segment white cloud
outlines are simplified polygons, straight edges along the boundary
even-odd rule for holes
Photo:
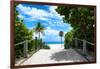
[[[54,16],[50,13],[44,10],[35,8],[28,7],[24,6],[21,4],[16,7],[19,8],[21,11],[22,12],[27,15],[31,17],[30,19],[31,19],[34,20],[32,19],[41,20],[47,20],[49,19],[46,17],[51,17]]]
[[[59,35],[59,30],[55,30],[50,27],[47,27],[45,31],[45,33],[44,40],[49,41],[61,41],[61,37]],[[64,42],[64,37],[63,35],[63,39],[62,39]],[[64,34],[65,35],[66,32],[64,32]]]
[[[50,8],[49,9],[52,14],[53,15],[61,20],[63,20],[61,19],[65,16],[61,16],[61,15],[57,13],[55,9],[58,7],[56,6],[50,6]]]
[[[30,7],[23,7],[22,3],[21,5],[20,3],[17,7],[21,10],[26,11],[30,11],[31,10]]]
[[[35,37],[39,37],[39,33],[33,33],[33,39],[35,39]],[[40,34],[40,38],[43,38],[44,40],[44,36],[41,32]]]
[[[45,34],[48,35],[58,35],[59,31],[57,30],[51,29],[51,27],[47,27],[45,31]]]
[[[24,16],[20,14],[19,16],[18,14],[18,18],[23,19],[24,19]]]
[[[67,29],[71,30],[74,28],[70,27]]]
[[[67,27],[67,25],[63,23],[63,17],[65,16],[59,16],[61,15],[57,13],[55,9],[58,7],[56,6],[49,6],[49,11],[44,10],[40,9],[39,9],[32,7],[25,6],[21,4],[20,4],[16,7],[18,8],[20,13],[19,18],[23,18],[23,16],[25,20],[26,19],[28,21],[32,21],[36,20],[34,21],[42,20],[47,21],[50,26],[57,26],[61,27],[59,26],[63,27]],[[59,30],[54,30],[53,28],[49,27],[47,27],[44,33],[45,33],[44,37],[41,33],[41,38],[46,39],[44,40],[49,40],[60,41],[59,32]],[[34,32],[33,37],[33,38],[38,37],[38,34],[35,34]],[[26,15],[30,16],[29,17],[25,17],[25,16]],[[55,20],[52,19],[53,17],[54,19]],[[70,27],[69,30],[71,29]],[[24,15],[22,14],[26,14]]]
[[[25,14],[31,17],[29,19],[30,21],[35,20],[43,20],[48,21],[48,20],[52,22],[53,21],[49,19],[52,18],[53,18],[62,20],[62,16],[59,15],[61,14],[59,14],[54,10],[58,7],[56,6],[50,6],[49,9],[50,12],[40,9],[35,8],[33,7],[34,8],[26,6],[25,6],[21,4],[20,4],[16,7],[21,10],[19,11],[23,14]]]
[[[66,26],[67,27],[67,25],[64,24],[63,22],[63,18],[64,16],[62,16],[56,12],[56,10],[55,10],[57,8],[57,6],[49,6],[49,11],[43,10],[43,9],[38,9],[33,7],[24,6],[25,5],[19,4],[17,7],[20,10],[21,14],[19,15],[26,14],[24,15],[24,19],[27,20],[27,22],[31,22],[31,21],[39,21],[39,20],[42,20],[48,22],[48,23],[50,26],[59,26],[59,27],[65,27]],[[25,17],[25,15],[28,15],[29,17]],[[21,16],[20,17],[21,18]],[[63,24],[62,23],[63,23]]]
[[[49,7],[50,12],[54,14],[55,12],[56,14],[55,8],[56,10],[57,6],[50,6],[50,9]]]

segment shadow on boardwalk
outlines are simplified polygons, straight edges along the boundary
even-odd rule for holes
[[[75,51],[71,49],[67,49],[69,50],[62,50],[58,52],[52,54],[51,59],[51,60],[60,61],[75,62],[76,60],[76,62],[81,61],[86,61],[84,58]]]

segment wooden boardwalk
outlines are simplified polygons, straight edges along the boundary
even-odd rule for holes
[[[75,62],[88,61],[74,50],[72,49],[40,49],[40,50],[31,56],[31,57],[21,64],[22,65],[26,65],[39,64],[44,64],[57,63],[62,63],[67,62],[67,63],[71,62]]]

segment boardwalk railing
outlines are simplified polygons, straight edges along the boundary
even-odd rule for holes
[[[85,56],[89,59],[94,59],[94,52],[95,54],[94,49],[94,44],[85,40],[80,39],[76,38],[75,37],[72,41],[71,43],[70,41],[70,48],[72,48],[76,50],[80,53]]]
[[[22,49],[24,57],[27,58],[29,53],[29,51],[30,47],[32,51],[33,49],[33,52],[35,52],[42,48],[43,48],[42,39],[38,40],[36,37],[35,40],[31,39],[32,40],[25,40],[16,44],[15,43],[15,48],[19,46],[21,46],[21,47],[23,50]],[[31,43],[34,43],[34,47],[31,46]],[[16,51],[16,53],[17,53],[17,52]]]

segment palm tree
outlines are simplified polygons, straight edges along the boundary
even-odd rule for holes
[[[35,30],[35,32],[39,34],[38,36],[40,40],[40,35],[41,33],[44,34],[44,29],[45,29],[43,25],[39,22],[38,22],[34,30]]]
[[[61,31],[60,30],[59,35],[61,38],[61,46],[62,48],[62,43],[63,31]]]
[[[40,35],[41,33],[44,34],[44,29],[45,29],[43,25],[39,22],[36,24],[36,26],[34,30],[37,34],[38,32],[39,44],[40,42]]]

